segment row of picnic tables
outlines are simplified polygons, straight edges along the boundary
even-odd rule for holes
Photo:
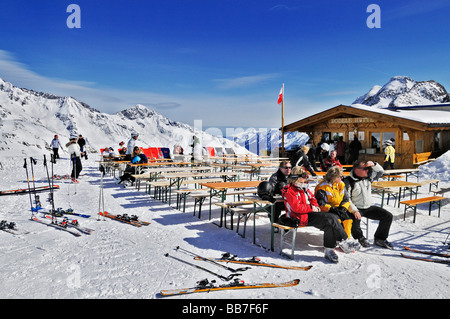
[[[260,175],[262,169],[273,169],[274,173],[278,168],[279,162],[274,162],[240,163],[212,163],[206,164],[186,162],[157,162],[142,164],[131,164],[140,168],[144,171],[140,174],[133,175],[139,180],[158,181],[164,180],[169,182],[166,185],[169,192],[169,204],[170,206],[171,190],[173,187],[180,191],[181,186],[187,184],[194,184],[195,189],[199,187],[207,188],[209,192],[209,217],[211,220],[212,200],[213,197],[218,197],[220,203],[224,203],[230,190],[234,189],[249,190],[249,194],[242,196],[246,201],[253,204],[253,243],[256,239],[255,236],[256,226],[255,219],[257,213],[265,212],[271,215],[271,249],[273,252],[274,246],[274,241],[273,212],[274,204],[268,201],[262,200],[255,196],[251,196],[252,192],[254,193],[261,180],[241,180],[243,171],[251,177]],[[382,190],[382,206],[383,206],[385,191],[394,187],[399,188],[399,194],[404,189],[410,189],[421,186],[421,184],[408,181],[408,177],[412,175],[418,177],[419,169],[398,169],[394,170],[385,170],[388,181],[378,181],[373,183],[373,187]],[[406,180],[392,180],[391,176],[397,176],[400,174],[405,174]],[[224,208],[222,207],[219,227],[223,227]],[[318,178],[323,176],[326,172],[316,172]],[[211,181],[212,178],[220,178],[221,182],[217,180]],[[188,179],[191,179],[192,183],[186,183]],[[350,175],[347,170],[344,175]]]

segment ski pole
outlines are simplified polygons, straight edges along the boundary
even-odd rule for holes
[[[41,207],[39,197],[36,192],[35,180],[34,175],[34,165],[38,164],[37,163],[37,161],[32,157],[30,157],[30,161],[32,176],[33,188],[35,200],[36,208],[35,208],[37,212]]]
[[[181,246],[177,246],[175,250],[180,251],[188,255],[193,256],[195,260],[200,260],[208,262],[214,264],[223,268],[234,273],[241,271],[245,271],[249,269],[251,269],[251,267],[244,267],[236,269],[232,268],[214,261],[214,260],[203,257],[196,254],[180,247]]]
[[[24,166],[23,166],[25,169],[26,170],[27,182],[29,193],[28,191],[29,195],[29,196],[31,208],[32,216],[33,214],[33,205],[31,195],[31,191],[29,177],[28,171],[27,162],[26,158],[24,158]]]
[[[55,213],[54,196],[53,191],[53,186],[50,181],[49,173],[46,159],[46,155],[44,153],[44,161],[43,163],[46,170],[47,177],[50,191],[49,192],[50,201],[52,206],[52,214],[51,212],[52,218],[52,222],[55,222],[56,218]]]
[[[172,256],[167,253],[163,256],[169,257],[176,260],[204,271],[216,276],[225,281],[228,281],[232,279],[236,276],[240,276],[242,274],[232,274],[226,277],[216,273],[212,271],[197,265],[191,263],[179,258]]]

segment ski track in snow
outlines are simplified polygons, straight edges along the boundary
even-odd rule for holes
[[[428,205],[419,206],[417,220],[413,225],[411,213],[403,222],[403,208],[394,208],[392,204],[385,206],[395,215],[389,239],[396,246],[393,251],[373,247],[351,254],[339,253],[339,264],[331,264],[323,258],[322,233],[315,228],[306,228],[298,231],[294,262],[279,255],[279,234],[275,235],[275,252],[269,252],[269,238],[267,218],[259,217],[257,221],[257,245],[252,244],[252,220],[248,222],[246,239],[233,231],[215,226],[207,217],[208,201],[204,203],[201,219],[193,215],[193,202],[188,199],[186,213],[180,212],[132,187],[126,189],[114,183],[112,176],[106,175],[104,179],[105,210],[114,214],[136,214],[142,220],[152,222],[149,226],[136,227],[97,216],[100,185],[100,173],[94,155],[83,161],[84,168],[78,185],[74,185],[65,180],[55,181],[61,188],[55,192],[55,207],[73,208],[75,212],[92,215],[89,219],[73,216],[84,226],[95,229],[92,234],[75,237],[65,232],[30,221],[30,208],[29,195],[1,196],[0,219],[17,222],[18,227],[31,233],[20,235],[13,235],[0,231],[0,299],[21,298],[158,298],[159,290],[192,287],[197,281],[207,278],[221,284],[226,282],[201,270],[163,256],[167,253],[223,275],[230,274],[226,270],[192,258],[174,250],[177,245],[205,257],[219,257],[226,251],[243,258],[257,256],[268,262],[299,266],[314,265],[308,272],[258,267],[242,272],[241,279],[248,283],[279,282],[300,278],[300,283],[297,287],[216,292],[180,296],[169,298],[240,299],[337,298],[354,299],[377,298],[448,298],[450,268],[445,265],[403,259],[400,255],[404,245],[441,252],[445,248],[442,244],[450,230],[450,217],[448,199],[444,201],[439,219],[435,208],[428,217]],[[3,162],[1,190],[27,186],[23,160]],[[40,160],[35,168],[35,181],[37,185],[47,185],[47,178]],[[66,174],[68,170],[68,159],[61,159],[55,166],[55,174]],[[424,173],[437,174],[445,165],[438,163],[433,167],[424,167]],[[46,193],[39,193],[43,207],[50,208]],[[371,221],[369,238],[371,242],[377,224]],[[213,221],[218,221],[221,212],[213,206]],[[442,181],[440,187],[450,186],[447,181]],[[376,202],[380,202],[380,196],[374,195]],[[237,264],[225,264],[239,269]],[[428,193],[422,188],[422,196]]]

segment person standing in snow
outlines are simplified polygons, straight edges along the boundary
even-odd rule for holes
[[[72,172],[71,174],[72,182],[78,182],[78,178],[80,173],[82,170],[81,156],[85,154],[81,152],[79,144],[77,142],[77,136],[76,134],[72,134],[71,133],[69,142],[66,145],[72,164]]]
[[[291,161],[291,165],[294,167],[297,166],[304,166],[307,171],[313,176],[317,176],[312,165],[311,164],[307,155],[309,151],[309,147],[305,145],[304,145],[299,149],[297,150],[293,157]]]
[[[391,169],[395,169],[395,148],[393,147],[393,143],[391,140],[387,140],[383,143],[386,145],[385,152],[385,157],[383,167],[385,170],[389,168]]]
[[[343,139],[343,136],[340,136],[338,142],[337,140],[335,148],[337,153],[336,156],[339,161],[341,164],[345,164],[345,159],[346,143]]]
[[[56,159],[59,159],[59,148],[61,148],[64,152],[64,150],[61,144],[59,138],[58,140],[58,135],[54,135],[54,139],[51,141],[50,146],[52,147],[53,151],[53,163],[56,163]]]
[[[138,138],[139,134],[135,132],[133,132],[132,134],[131,132],[131,137],[128,142],[126,151],[126,155],[124,159],[124,160],[129,161],[131,161],[132,157],[133,149],[134,151],[136,141]]]
[[[78,136],[78,140],[77,143],[78,143],[80,147],[80,151],[85,154],[84,155],[86,160],[88,159],[87,153],[84,148],[85,148],[87,140],[88,139],[83,138],[81,134]]]
[[[353,141],[351,142],[349,146],[350,152],[350,164],[352,164],[359,159],[359,152],[362,148],[361,141],[360,143],[357,136],[355,133]]]

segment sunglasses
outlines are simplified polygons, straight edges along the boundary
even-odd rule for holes
[[[287,169],[292,169],[292,166],[283,166],[280,168]]]
[[[369,167],[356,167],[361,170],[366,170],[367,171],[371,168]]]
[[[306,179],[308,175],[306,172],[303,173],[295,175],[289,175],[290,178],[302,178]]]

